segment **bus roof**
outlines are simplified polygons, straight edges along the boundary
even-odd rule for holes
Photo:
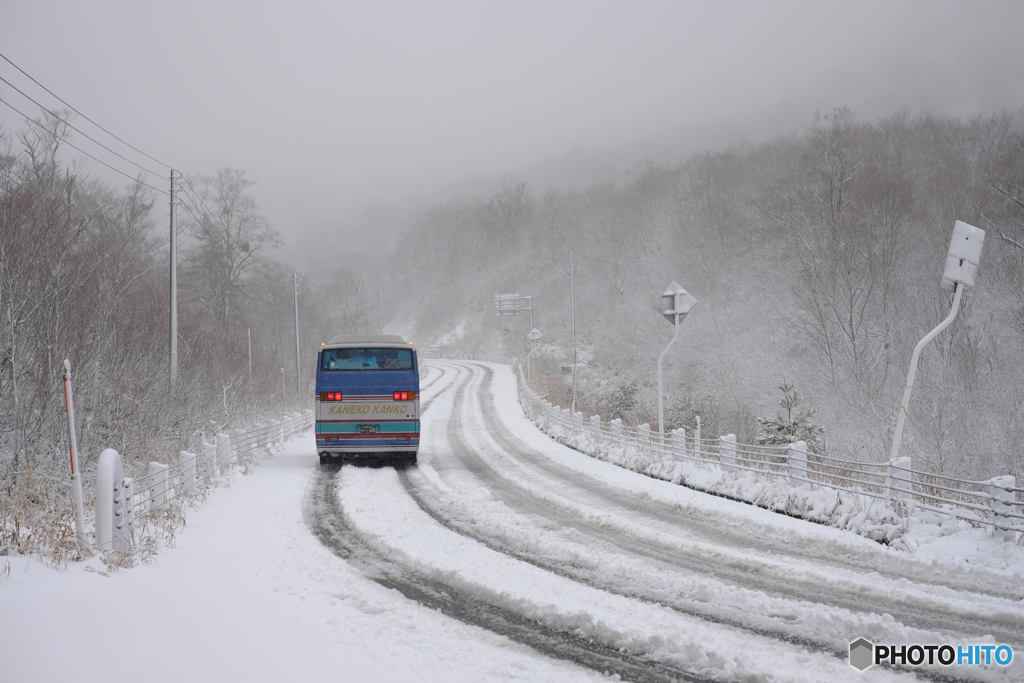
[[[410,345],[405,339],[398,335],[337,335],[330,340],[329,346],[343,345],[352,346],[391,345],[409,346]]]

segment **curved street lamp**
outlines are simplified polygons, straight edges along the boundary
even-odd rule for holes
[[[913,351],[901,405],[898,414],[897,423],[890,455],[890,461],[895,460],[898,456],[905,421],[913,384],[921,351],[931,340],[951,324],[957,314],[964,288],[973,287],[985,235],[983,230],[957,220],[955,223],[940,285],[942,289],[954,292],[952,308],[947,317],[935,328],[920,340]]]

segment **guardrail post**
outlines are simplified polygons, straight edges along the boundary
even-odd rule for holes
[[[168,489],[168,479],[169,469],[168,465],[153,462],[149,464],[148,472],[150,483],[150,494],[149,494],[151,509],[167,510],[169,506],[167,497]]]
[[[268,441],[268,447],[280,445],[280,422],[273,418],[270,422]]]
[[[651,433],[650,425],[647,422],[638,426],[636,435],[637,437],[637,449],[642,452],[650,449],[651,441],[650,437]]]
[[[200,452],[200,464],[201,480],[203,484],[208,484],[213,474],[213,467],[216,454],[216,445],[208,443],[203,443]]]
[[[1014,511],[1015,493],[1012,489],[1015,487],[1015,477],[1007,475],[994,477],[989,480],[990,488],[990,503],[993,519],[993,537],[1002,538],[1004,542],[1013,540],[1015,535],[1012,529],[999,527],[1009,527],[1013,520],[1001,513]]]
[[[125,483],[123,467],[119,453],[114,449],[108,448],[101,452],[97,465],[96,483],[95,528],[96,546],[101,550],[109,550],[122,551],[127,549],[130,543],[127,525],[125,521]]]
[[[614,446],[619,446],[622,433],[622,421],[620,417],[609,421],[609,426],[612,444]]]
[[[234,461],[237,467],[242,467],[245,459],[245,452],[251,452],[252,445],[244,430],[240,429],[234,429],[232,442],[234,454]]]
[[[911,458],[906,456],[892,459],[889,462],[886,483],[889,493],[890,500],[898,502],[912,499]]]
[[[671,447],[671,453],[674,460],[679,461],[683,461],[686,456],[686,432],[685,428],[678,428],[671,431],[670,441]]]
[[[720,437],[719,443],[720,463],[720,469],[724,472],[734,472],[735,458],[736,438],[734,434],[728,434]]]
[[[584,416],[582,412],[578,411],[573,417],[573,425],[574,431],[578,434],[582,434],[583,430],[584,420]]]
[[[123,481],[124,503],[122,507],[123,513],[123,521],[129,545],[134,547],[134,524],[135,520],[134,509],[134,497],[135,491],[133,478],[125,478]]]
[[[807,475],[807,449],[806,442],[801,440],[790,444],[788,452],[789,484],[792,487],[800,487],[806,483]]]
[[[195,492],[197,468],[197,458],[196,454],[182,450],[179,455],[179,468],[180,486],[185,494],[190,494]]]
[[[590,444],[592,448],[598,447],[600,443],[600,426],[601,420],[599,415],[593,415],[590,419],[590,429],[589,427]]]
[[[216,435],[216,442],[217,462],[219,474],[222,476],[226,475],[231,459],[232,453],[230,436],[228,434],[220,433]]]
[[[698,414],[695,418],[695,427],[693,435],[693,449],[692,454],[695,459],[699,458],[701,450],[701,419]]]

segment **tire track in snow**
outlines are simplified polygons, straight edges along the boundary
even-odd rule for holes
[[[338,477],[350,465],[323,467],[317,473],[304,506],[304,514],[307,524],[318,539],[335,554],[358,568],[369,578],[381,585],[398,591],[411,600],[468,624],[483,628],[528,646],[547,656],[572,662],[598,672],[618,675],[623,679],[640,683],[667,683],[671,681],[707,682],[711,680],[638,656],[609,648],[567,632],[559,631],[466,594],[440,581],[426,576],[388,556],[387,552],[353,528],[337,495]]]
[[[844,590],[836,586],[820,586],[814,581],[785,576],[767,566],[754,573],[744,566],[734,566],[727,561],[691,556],[667,545],[634,538],[580,517],[549,499],[522,488],[494,469],[494,465],[478,454],[465,442],[458,416],[473,375],[463,377],[456,391],[455,401],[459,407],[448,424],[448,437],[464,470],[478,478],[505,504],[524,515],[542,515],[559,526],[574,528],[628,555],[638,555],[674,568],[712,576],[733,585],[800,602],[838,607],[857,613],[892,614],[903,625],[940,633],[955,631],[967,636],[993,635],[999,642],[1021,643],[1021,632],[1013,625],[978,619],[944,611],[939,612],[909,604],[894,604],[887,599],[881,600],[855,590]],[[498,418],[487,388],[494,372],[485,366],[457,364],[478,375],[482,369],[484,377],[478,392],[485,404],[481,410],[488,433],[506,453],[543,471],[545,476],[581,487],[611,504],[617,514],[628,516],[653,516],[663,522],[662,515],[671,515],[671,510],[652,510],[656,504],[643,506],[607,485],[590,480],[582,481],[579,475],[559,466],[519,441]],[[835,638],[826,639],[762,615],[737,613],[733,616],[701,606],[693,601],[680,600],[666,605],[692,615],[770,635],[839,655]],[[429,503],[424,493],[418,493],[409,473],[401,473],[403,483],[423,509],[450,528],[511,556],[536,563],[537,558],[507,545],[499,539],[486,537],[470,525],[459,523]],[[546,569],[572,574],[586,582],[586,570],[573,565],[571,559],[562,563],[550,562]],[[745,548],[760,546],[764,550],[792,556],[794,548],[783,554],[775,544],[748,537],[739,546]],[[665,597],[630,595],[664,605]],[[690,523],[676,516],[673,521]],[[845,570],[847,558],[841,558]]]

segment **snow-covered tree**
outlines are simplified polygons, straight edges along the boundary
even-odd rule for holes
[[[760,430],[756,438],[758,445],[784,445],[803,440],[807,445],[809,451],[822,453],[824,446],[824,429],[813,421],[816,410],[803,411],[795,410],[802,402],[795,387],[784,380],[778,388],[784,393],[778,403],[785,413],[780,413],[773,417],[757,417]]]

